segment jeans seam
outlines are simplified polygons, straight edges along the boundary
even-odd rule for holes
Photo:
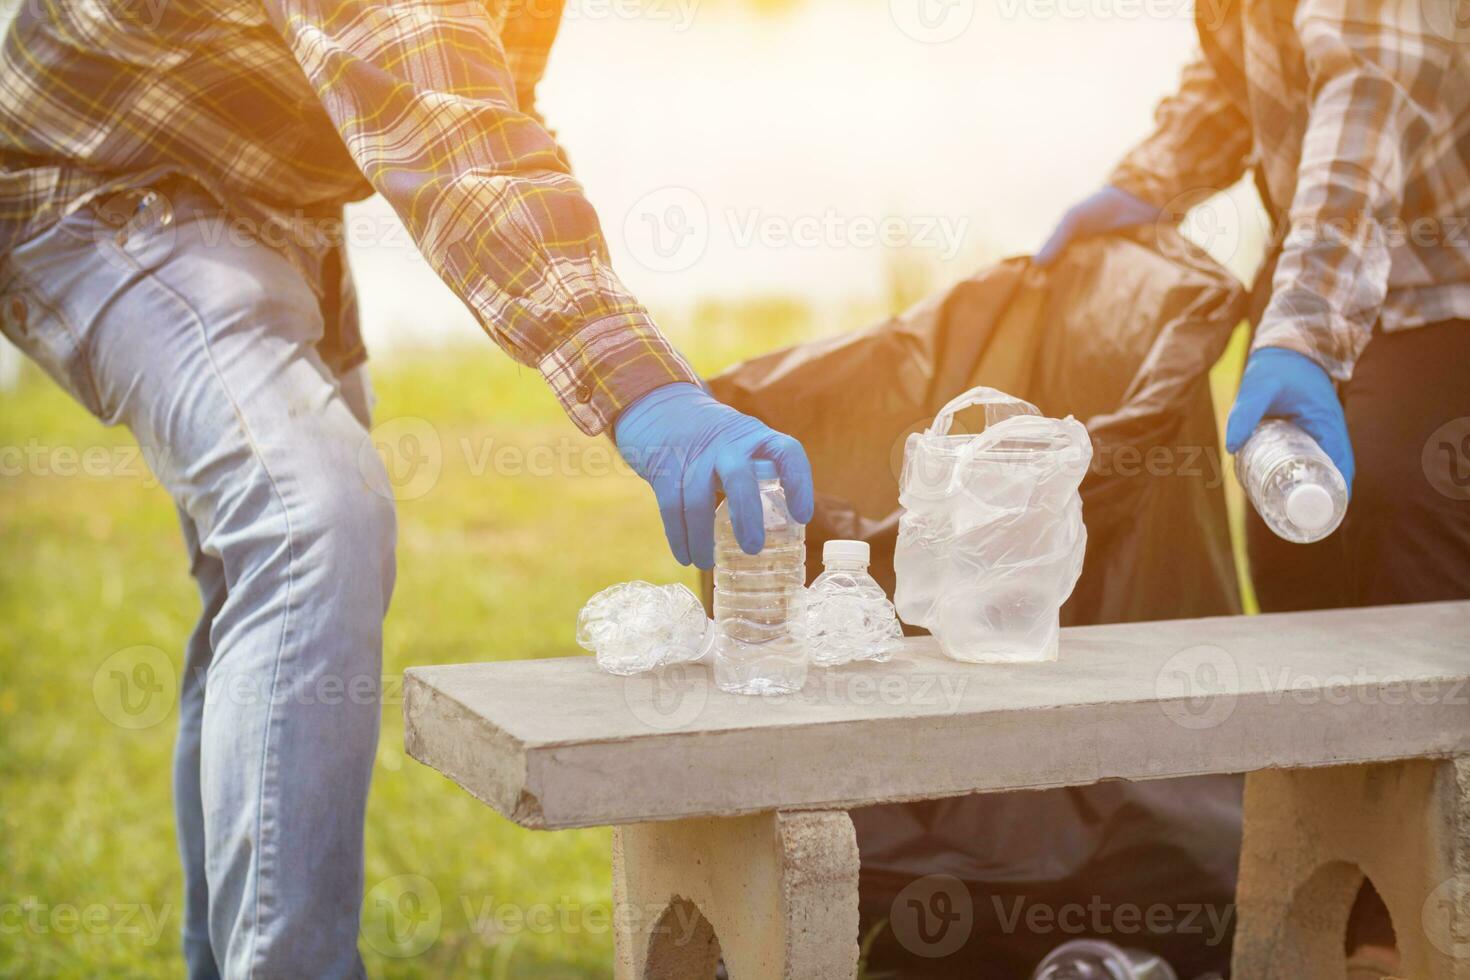
[[[280,636],[274,658],[269,692],[270,698],[260,755],[261,771],[254,827],[256,840],[252,853],[252,892],[247,898],[251,911],[252,930],[247,961],[247,977],[254,977],[256,946],[260,931],[260,909],[261,853],[263,849],[263,829],[269,749],[276,725],[276,689],[291,627],[295,597],[294,574],[296,563],[294,534],[289,507],[276,479],[258,446],[238,402],[217,363],[202,316],[190,301],[160,276],[157,270],[146,270],[129,255],[129,260],[142,281],[150,281],[182,307],[195,325],[211,370],[230,403],[245,439],[265,475],[280,506],[286,526],[287,564],[285,611]],[[216,951],[217,960],[222,951]]]

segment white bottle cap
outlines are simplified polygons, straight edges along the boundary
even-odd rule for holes
[[[823,562],[840,561],[857,561],[866,564],[870,561],[870,545],[865,541],[834,539],[826,541],[823,548]]]
[[[1326,488],[1314,483],[1304,483],[1295,487],[1288,493],[1285,505],[1286,515],[1291,522],[1306,533],[1319,530],[1331,523],[1335,509],[1332,495]]]

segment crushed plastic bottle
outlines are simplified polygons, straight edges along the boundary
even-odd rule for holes
[[[878,583],[867,573],[871,549],[866,541],[830,540],[823,545],[824,570],[808,589],[807,603],[809,655],[813,664],[830,667],[863,660],[887,662],[903,634],[893,605]]]
[[[1157,955],[1136,949],[1123,949],[1111,943],[1098,940],[1074,940],[1066,943],[1052,951],[1035,970],[1031,980],[1179,980],[1171,965]]]
[[[713,656],[716,686],[730,693],[772,695],[792,693],[802,688],[808,671],[804,602],[805,527],[792,518],[773,462],[757,459],[755,466],[764,516],[765,546],[758,555],[747,555],[738,545],[725,501],[717,508],[715,529],[714,616],[719,635]]]
[[[1348,491],[1345,480],[1327,455],[1308,434],[1292,423],[1281,419],[1265,419],[1236,454],[1235,465],[1238,479],[1254,507],[1271,530],[1285,540],[1297,543],[1311,543],[1327,537],[1340,525],[1347,507]]]
[[[594,653],[599,667],[612,674],[629,675],[677,663],[695,662],[706,656],[714,645],[716,632],[697,596],[683,584],[656,585],[636,580],[607,587],[590,598],[579,613],[576,640],[579,646]]]

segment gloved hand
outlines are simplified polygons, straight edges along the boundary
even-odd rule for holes
[[[1034,265],[1046,266],[1056,259],[1072,240],[1157,221],[1162,214],[1162,210],[1117,187],[1105,186],[1067,211],[1046,242],[1033,258]]]
[[[714,567],[714,519],[717,487],[724,489],[736,538],[744,552],[756,555],[764,545],[764,516],[752,461],[759,458],[775,461],[792,516],[802,524],[811,521],[814,504],[813,476],[801,443],[722,403],[696,385],[673,382],[647,393],[624,410],[614,424],[615,441],[622,456],[653,487],[671,551],[681,564],[693,563],[704,570]]]
[[[1227,422],[1226,447],[1231,454],[1238,452],[1265,416],[1289,419],[1312,437],[1337,467],[1351,492],[1355,469],[1354,459],[1344,413],[1332,381],[1327,372],[1309,357],[1290,349],[1266,347],[1253,351],[1249,356],[1236,399]]]

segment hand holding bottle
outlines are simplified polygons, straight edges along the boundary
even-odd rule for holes
[[[765,459],[774,462],[794,518],[803,525],[811,520],[814,504],[813,477],[805,452],[798,441],[720,402],[703,389],[689,383],[672,383],[650,391],[623,411],[615,423],[615,441],[622,456],[654,489],[669,545],[677,561],[710,570],[714,563],[714,528],[717,491],[724,490],[738,544],[748,554],[759,554],[765,539],[760,490],[755,471],[756,460]]]

